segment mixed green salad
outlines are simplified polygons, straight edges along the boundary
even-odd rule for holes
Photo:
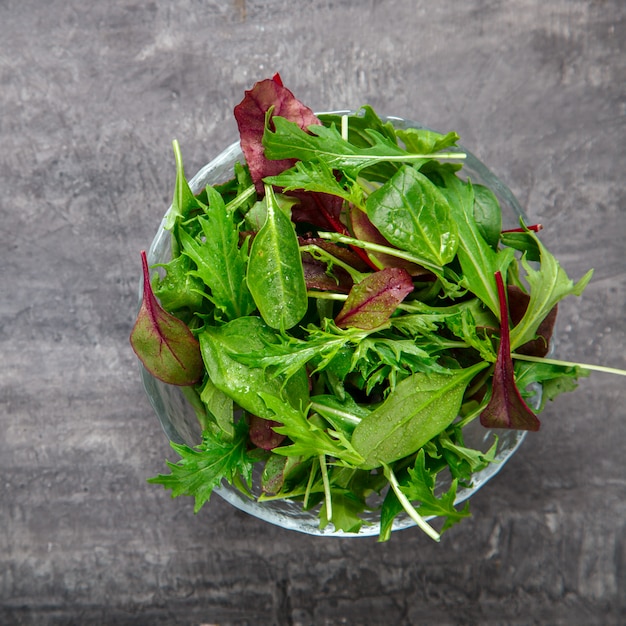
[[[457,146],[458,136],[417,128],[397,129],[367,105],[351,115],[315,114],[285,88],[278,75],[257,83],[235,109],[244,159],[234,167],[231,179],[193,194],[185,177],[179,146],[174,142],[177,176],[173,203],[164,223],[171,236],[171,259],[152,276],[143,252],[143,300],[130,341],[146,370],[162,381],[184,387],[202,425],[202,441],[194,447],[171,443],[181,459],[167,463],[170,473],[149,479],[179,495],[193,496],[197,512],[224,480],[258,500],[291,499],[319,512],[320,526],[358,533],[364,511],[380,506],[380,540],[388,540],[395,517],[404,510],[432,539],[469,514],[468,505],[454,506],[458,487],[472,485],[472,475],[494,462],[499,438],[484,452],[464,445],[464,426],[476,419],[487,429],[539,430],[537,411],[594,367],[547,358],[558,301],[569,295],[580,295],[592,272],[574,283],[537,236],[538,226],[524,225],[503,232],[501,208],[494,191],[463,176],[464,155]],[[436,486],[438,473],[449,472],[449,487],[442,494]],[[260,492],[252,493],[253,469],[260,468]],[[423,518],[440,517],[439,531]]]

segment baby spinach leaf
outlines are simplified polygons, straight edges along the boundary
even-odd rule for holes
[[[184,254],[194,261],[197,267],[193,274],[201,279],[210,291],[209,298],[228,320],[241,316],[249,315],[256,307],[244,280],[246,268],[246,247],[239,248],[239,235],[237,226],[233,220],[233,216],[227,212],[223,199],[216,190],[209,186],[206,189],[210,203],[207,212],[207,217],[198,218],[204,236],[202,241],[198,241],[184,230],[179,231]]]
[[[502,228],[502,214],[499,202],[493,191],[484,185],[477,184],[473,184],[472,188],[474,196],[474,210],[473,212],[477,227],[487,243],[495,250],[500,239]]]
[[[373,468],[389,463],[414,453],[427,442],[442,431],[457,417],[466,387],[473,377],[488,365],[484,361],[473,366],[447,374],[441,373],[416,373],[401,381],[389,395],[383,404],[362,420],[355,430],[351,441],[356,451],[364,457],[363,469]]]
[[[442,266],[452,261],[459,243],[457,226],[450,213],[450,209],[447,199],[429,179],[412,167],[404,165],[392,178],[367,197],[366,205],[367,214],[372,223],[391,244],[416,256],[421,257],[438,266]]]
[[[473,186],[468,182],[464,182],[451,172],[439,172],[444,184],[441,190],[449,201],[451,216],[457,225],[459,238],[458,257],[463,273],[462,283],[481,300],[497,317],[500,313],[497,289],[494,276],[497,271],[505,273],[507,268],[514,258],[514,251],[509,248],[496,252],[485,240],[476,221],[474,212],[475,206],[475,199]]]
[[[143,272],[143,297],[142,304],[130,337],[131,346],[147,370],[155,377],[167,383],[177,385],[192,385],[202,378],[204,368],[198,342],[184,322],[167,312],[161,307],[152,291],[146,253],[141,253]]]
[[[266,185],[267,215],[265,223],[254,239],[251,248],[247,271],[247,284],[264,321],[274,329],[289,329],[298,323],[304,315],[308,306],[306,286],[297,237],[292,223],[277,204],[272,188]]]
[[[261,398],[260,393],[272,394],[279,397],[283,395],[296,406],[308,403],[308,378],[304,367],[299,368],[288,378],[272,374],[261,368],[247,365],[230,356],[236,353],[242,354],[258,352],[278,341],[276,333],[257,317],[242,317],[218,327],[205,326],[199,334],[200,346],[207,372],[214,385],[244,409],[263,418],[271,419],[272,415]]]
[[[343,307],[335,319],[335,322],[339,328],[355,327],[365,330],[371,330],[384,324],[395,311],[398,305],[414,289],[411,277],[406,270],[399,268],[386,268],[382,270],[369,275],[360,282],[353,286]]]

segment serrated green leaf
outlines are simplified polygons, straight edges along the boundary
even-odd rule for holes
[[[232,484],[241,476],[244,483],[250,486],[253,460],[247,455],[247,428],[244,422],[239,422],[236,428],[234,437],[228,441],[223,434],[204,431],[202,443],[195,448],[171,442],[172,447],[181,457],[177,463],[166,462],[172,473],[165,475],[161,474],[148,480],[152,484],[159,484],[172,491],[172,497],[183,495],[195,497],[194,513],[198,511],[209,500],[213,491],[224,480]]]

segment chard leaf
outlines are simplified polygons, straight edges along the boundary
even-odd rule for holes
[[[184,253],[196,264],[197,270],[193,272],[210,290],[209,298],[224,315],[228,321],[241,316],[249,315],[256,307],[244,280],[246,267],[246,247],[239,248],[239,232],[232,215],[227,212],[223,199],[216,190],[209,186],[206,189],[210,203],[207,209],[207,217],[198,218],[203,234],[203,241],[199,241],[182,229],[179,234]]]
[[[263,351],[268,346],[278,341],[277,334],[258,317],[241,317],[219,327],[205,326],[199,334],[200,346],[208,375],[215,386],[232,399],[241,407],[251,413],[270,420],[272,415],[261,398],[260,393],[266,393],[286,397],[297,406],[308,403],[308,378],[304,366],[295,370],[289,378],[268,372],[263,368],[247,365],[235,359],[232,355],[238,353],[242,355]]]
[[[239,421],[236,426],[235,435],[232,439],[226,439],[222,433],[214,433],[209,430],[203,432],[202,443],[195,448],[171,442],[171,446],[182,458],[175,464],[167,461],[167,465],[172,472],[167,475],[159,475],[147,480],[152,484],[159,484],[172,491],[172,497],[183,495],[194,497],[195,501],[194,512],[198,512],[203,505],[209,500],[213,490],[224,480],[232,484],[241,476],[247,486],[251,485],[252,466],[253,462],[247,453],[247,428],[244,421]]]
[[[245,92],[243,100],[235,107],[234,112],[239,131],[242,151],[249,167],[250,175],[259,192],[263,190],[262,178],[278,174],[295,163],[293,156],[270,161],[265,153],[262,141],[266,125],[272,114],[293,121],[298,128],[303,128],[320,123],[312,110],[296,99],[292,92],[283,86],[279,76],[257,82],[251,90]]]
[[[447,199],[429,179],[412,167],[404,165],[392,178],[367,197],[366,205],[367,214],[372,223],[389,242],[395,246],[440,267],[453,260],[459,243],[456,224],[450,213],[450,209]]]
[[[298,323],[304,315],[308,306],[305,278],[296,234],[292,223],[277,204],[272,188],[266,185],[267,215],[265,223],[254,239],[251,247],[247,273],[247,284],[264,321],[274,329],[289,329]]]
[[[515,374],[511,354],[511,350],[507,303],[504,283],[501,275],[498,271],[496,277],[501,313],[501,325],[500,342],[493,374],[491,398],[479,417],[482,425],[488,428],[502,428],[535,431],[540,429],[540,422],[522,398],[515,381]]]
[[[378,467],[412,454],[451,424],[458,414],[466,387],[476,374],[488,365],[484,361],[468,368],[447,373],[416,373],[402,380],[388,396],[384,403],[363,420],[355,429],[351,442],[355,450],[365,458],[363,469]]]
[[[593,270],[588,271],[576,284],[569,278],[554,256],[548,251],[535,234],[529,231],[528,235],[536,242],[540,252],[540,269],[534,270],[526,259],[522,257],[522,264],[526,272],[526,278],[530,287],[530,298],[527,310],[520,322],[511,331],[511,349],[515,350],[520,346],[534,339],[540,325],[557,303],[568,295],[581,295],[592,276]]]
[[[259,417],[255,415],[249,415],[249,437],[252,444],[260,449],[270,451],[280,445],[285,440],[285,435],[280,434],[275,431],[275,427],[282,425],[276,421]]]
[[[353,286],[343,307],[335,319],[337,326],[341,328],[359,328],[365,330],[371,330],[384,324],[395,311],[398,305],[414,289],[411,277],[406,270],[399,268],[386,268],[382,270],[369,275],[360,282]]]
[[[198,342],[184,322],[167,312],[161,307],[152,291],[146,254],[142,251],[143,281],[143,300],[130,339],[131,346],[147,370],[155,377],[167,383],[177,385],[190,385],[195,383],[202,377],[204,368]]]

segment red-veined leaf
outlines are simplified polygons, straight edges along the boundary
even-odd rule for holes
[[[152,290],[146,254],[142,250],[143,280],[143,300],[130,339],[131,346],[147,370],[155,377],[167,383],[182,386],[194,384],[202,377],[204,369],[199,343],[188,328],[182,321],[170,314],[161,307]]]
[[[522,398],[515,382],[513,365],[510,347],[510,336],[506,295],[502,276],[500,272],[495,273],[501,317],[501,331],[500,342],[492,382],[492,394],[487,406],[481,414],[480,421],[483,426],[490,428],[502,428],[535,431],[539,430],[540,422]]]
[[[382,270],[369,275],[360,282],[353,286],[343,307],[335,319],[336,324],[342,328],[352,327],[367,330],[373,329],[385,323],[404,299],[413,289],[412,278],[404,268],[386,268]]]

